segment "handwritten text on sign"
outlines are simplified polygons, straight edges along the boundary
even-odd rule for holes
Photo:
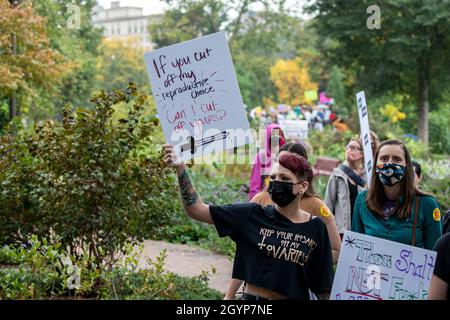
[[[428,291],[435,264],[436,252],[349,231],[345,231],[331,294],[331,299],[336,300],[427,300]]]
[[[360,125],[364,154],[365,169],[366,169],[367,184],[370,185],[372,168],[373,168],[373,159],[371,143],[370,134],[368,115],[368,111],[365,97],[364,90],[356,94],[357,104],[359,116]]]
[[[244,139],[239,139],[244,133],[249,132],[249,126],[224,32],[214,34],[153,51],[145,54],[145,61],[165,138],[168,143],[175,145],[176,151],[182,160],[186,160],[215,151],[220,151],[250,143],[250,134]],[[238,138],[236,134],[238,129],[240,133]]]

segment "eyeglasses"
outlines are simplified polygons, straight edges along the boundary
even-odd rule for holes
[[[359,147],[351,145],[347,145],[346,148],[351,150],[352,151],[361,151],[363,150]]]

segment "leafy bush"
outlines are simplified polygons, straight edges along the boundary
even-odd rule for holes
[[[310,132],[308,140],[310,144],[312,149],[309,153],[311,157],[310,161],[313,165],[317,156],[325,156],[343,160],[345,153],[345,145],[351,137],[356,135],[350,131],[343,133],[335,132],[330,126],[326,126],[323,131],[313,130]]]
[[[226,177],[226,166],[220,165],[195,165],[190,170],[191,178],[199,194],[204,202],[208,204],[222,205],[232,203],[244,203],[248,201],[247,196],[246,187],[249,181],[241,178]],[[214,227],[200,222],[195,221],[188,217],[182,208],[178,195],[177,198],[178,210],[174,211],[173,223],[164,227],[160,235],[154,238],[160,240],[167,240],[173,242],[194,245],[230,256],[234,256],[235,246],[234,242],[228,238],[219,238]]]
[[[166,254],[164,249],[155,260],[147,259],[150,268],[142,269],[137,269],[137,259],[133,263],[116,270],[109,275],[107,283],[109,284],[103,294],[103,298],[126,299],[151,299],[162,300],[195,299],[222,299],[222,294],[215,290],[208,288],[208,272],[204,271],[198,276],[192,277],[184,277],[168,272],[164,271],[164,261]]]
[[[98,268],[103,262],[112,266],[116,261],[116,256],[122,252],[124,244],[130,241],[140,241],[159,231],[160,226],[168,223],[174,208],[172,199],[177,197],[173,175],[169,170],[165,170],[161,154],[150,137],[159,130],[157,118],[144,115],[144,110],[149,107],[146,102],[147,96],[138,93],[135,87],[131,84],[122,92],[115,90],[98,94],[92,100],[95,104],[95,110],[78,109],[73,113],[67,107],[62,123],[48,122],[27,133],[14,126],[9,128],[8,134],[0,137],[0,243],[24,242],[28,234],[35,234],[41,237],[51,235],[59,240],[64,247],[69,246],[71,255],[77,259],[89,256],[90,268]],[[114,119],[117,107],[126,109],[125,115],[119,119]]]
[[[27,243],[17,248],[9,246],[4,246],[0,251],[1,262],[17,264],[17,266],[6,266],[6,268],[0,268],[0,298],[5,299],[21,299],[43,297],[61,294],[67,288],[65,280],[70,276],[67,271],[67,269],[61,260],[63,256],[60,243],[53,244],[49,244],[47,240],[39,241],[36,236],[32,236]]]
[[[208,231],[207,236],[203,238],[200,238],[197,244],[199,247],[216,252],[220,254],[226,255],[230,258],[234,258],[236,247],[235,242],[228,237],[219,237],[216,230],[214,226],[205,226]]]
[[[6,102],[6,100],[1,100],[0,98],[0,135],[3,131],[3,129],[6,125],[8,121],[8,105]]]
[[[446,105],[433,112],[429,113],[429,134],[430,144],[431,150],[435,153],[450,155],[450,125],[449,121],[450,117],[450,105]]]
[[[40,240],[36,236],[32,236],[25,246],[16,247],[6,246],[0,249],[0,299],[46,299],[79,298],[128,299],[222,299],[222,294],[208,287],[208,272],[204,271],[197,277],[182,277],[164,270],[165,251],[154,261],[148,259],[149,267],[145,269],[138,268],[138,259],[143,247],[137,248],[129,243],[124,248],[125,255],[117,263],[115,268],[101,272],[86,268],[86,261],[73,263],[74,258],[67,251],[62,249],[61,243],[57,242],[50,244],[46,239]],[[9,262],[19,263],[17,266],[6,265],[1,264],[6,257]]]
[[[316,176],[313,181],[314,187],[314,189],[321,199],[323,199],[325,198],[326,188],[329,178],[328,176]]]
[[[408,139],[403,139],[403,140],[409,151],[412,159],[414,160],[416,159],[422,161],[426,161],[430,159],[432,155],[430,151],[429,146],[419,141],[415,141],[407,138]]]
[[[423,179],[421,183],[420,188],[427,192],[433,193],[436,198],[444,211],[450,209],[450,200],[448,196],[450,193],[450,160],[445,159],[443,160],[430,160],[421,162]]]

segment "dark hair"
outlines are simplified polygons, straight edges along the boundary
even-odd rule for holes
[[[279,164],[284,167],[293,172],[299,179],[309,181],[310,177],[313,173],[312,169],[308,161],[303,157],[295,153],[288,152],[284,152],[279,154],[278,160]]]
[[[378,136],[374,131],[370,130],[370,137],[372,149],[372,154],[375,159],[375,153],[380,143]]]
[[[292,152],[290,153],[295,153],[309,161],[308,158],[308,153],[303,145],[299,143],[287,143],[280,148],[280,152],[283,151]],[[309,184],[308,189],[303,196],[304,197],[314,197],[319,198],[314,187],[314,174],[311,174],[307,180]]]
[[[420,178],[421,176],[421,166],[418,162],[414,161],[411,161],[411,163],[417,176]]]
[[[308,155],[306,149],[302,144],[298,143],[287,143],[280,148],[279,152],[284,151],[296,154],[308,160]],[[307,180],[309,184],[309,186],[306,192],[303,196],[307,196],[314,197],[320,198],[319,197],[315,191],[313,184],[314,177],[312,173],[308,178]]]
[[[399,145],[403,150],[406,163],[406,173],[400,183],[400,196],[404,196],[404,201],[401,206],[398,197],[396,207],[396,215],[400,218],[405,219],[410,215],[412,207],[412,202],[415,195],[428,195],[414,186],[414,175],[409,152],[404,143],[399,140],[392,139],[384,141],[380,144],[376,151],[374,159],[375,164],[372,169],[372,174],[370,186],[367,197],[366,202],[368,209],[380,217],[384,217],[383,206],[386,200],[383,185],[376,175],[376,165],[379,153],[382,147],[388,145]]]
[[[307,152],[305,148],[302,144],[298,143],[287,143],[280,147],[279,152],[284,151],[295,153],[303,157],[307,160],[308,160],[308,156]]]

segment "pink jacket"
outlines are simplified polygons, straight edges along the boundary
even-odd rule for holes
[[[262,180],[261,176],[269,175],[271,167],[272,162],[271,153],[271,147],[270,143],[271,139],[271,132],[275,129],[279,129],[281,137],[280,142],[280,147],[286,143],[283,133],[281,129],[278,124],[271,124],[267,126],[266,130],[265,145],[264,149],[259,152],[256,156],[255,162],[253,166],[251,175],[250,179],[248,200],[250,200],[258,193],[262,190]]]

